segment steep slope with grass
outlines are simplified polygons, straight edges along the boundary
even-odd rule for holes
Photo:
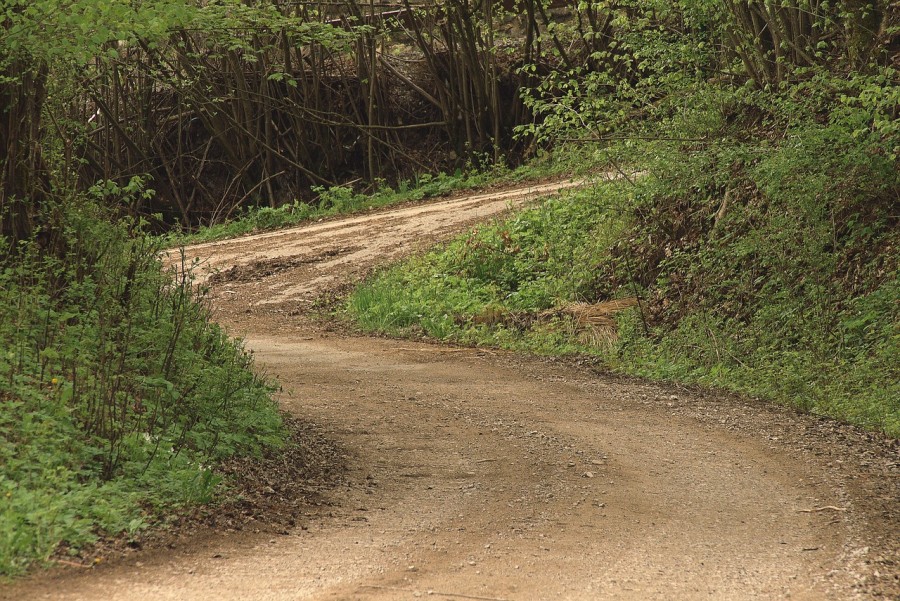
[[[900,243],[896,209],[900,191],[900,176],[882,138],[864,138],[840,123],[829,125],[803,124],[775,140],[741,141],[730,137],[692,149],[653,141],[622,153],[647,173],[578,192],[463,236],[448,246],[379,274],[352,294],[347,307],[363,329],[404,335],[423,333],[440,340],[528,349],[546,353],[584,353],[600,356],[610,368],[654,378],[703,383],[760,396],[900,436],[900,375],[895,358],[900,354],[900,308],[897,303]],[[569,310],[573,303],[594,303],[637,295],[642,302],[619,314],[620,332],[615,342]],[[723,118],[722,114],[686,114],[686,120]]]
[[[637,279],[646,288],[652,333],[646,337],[632,323],[616,354],[615,364],[631,373],[705,383],[772,398],[815,413],[825,414],[900,436],[900,373],[896,359],[900,352],[900,237],[897,208],[900,197],[900,175],[881,142],[863,139],[844,127],[808,125],[771,144],[749,144],[696,156],[678,169],[660,167],[634,210],[634,225],[612,251],[614,257],[605,271],[615,285],[626,286],[625,258],[642,267]]]

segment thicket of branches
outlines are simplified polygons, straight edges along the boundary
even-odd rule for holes
[[[139,175],[157,193],[127,207],[133,213],[161,213],[165,222],[190,226],[222,220],[242,205],[265,203],[274,206],[309,196],[311,186],[375,181],[483,161],[516,160],[533,148],[531,136],[547,121],[558,136],[561,124],[591,125],[604,101],[616,96],[616,106],[660,65],[648,70],[646,61],[670,61],[673,77],[692,62],[705,78],[728,77],[763,88],[789,81],[803,68],[838,65],[859,70],[896,60],[896,9],[884,0],[733,0],[720,4],[700,1],[616,0],[595,2],[456,0],[388,3],[266,0],[252,2],[165,0],[136,4],[95,0],[4,0],[0,32],[0,174],[0,220],[3,235],[13,242],[53,228],[45,201],[89,189],[100,181],[122,187]],[[637,101],[621,118],[641,118],[643,109]]]
[[[518,69],[542,55],[537,14],[546,28],[552,18],[531,0],[521,36],[513,13],[491,2],[408,3],[397,4],[309,2],[158,2],[108,11],[102,2],[45,0],[37,5],[11,0],[3,26],[0,102],[6,107],[1,135],[7,154],[3,164],[3,234],[15,241],[33,234],[45,196],[88,189],[100,180],[124,186],[135,176],[148,176],[156,195],[131,212],[162,212],[165,220],[187,226],[224,219],[239,205],[264,202],[273,206],[303,197],[311,186],[386,179],[460,165],[473,160],[497,160],[520,149],[511,137],[512,128],[530,118],[517,93],[535,77]],[[46,47],[46,38],[61,40],[58,48]],[[59,11],[81,9],[62,18]],[[594,14],[590,6],[577,14]]]

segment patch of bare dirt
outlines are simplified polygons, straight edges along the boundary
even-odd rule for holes
[[[601,373],[591,364],[524,357],[505,352],[355,336],[311,321],[308,309],[375,267],[507,210],[507,200],[481,196],[336,221],[188,249],[211,273],[285,257],[288,266],[264,277],[209,282],[218,318],[236,335],[245,336],[260,365],[283,383],[282,408],[314,427],[310,452],[322,454],[321,489],[285,485],[278,463],[235,465],[253,492],[230,514],[215,515],[216,526],[166,549],[142,552],[96,570],[45,575],[0,591],[4,599],[365,599],[585,599],[892,599],[900,595],[900,468],[898,443],[830,421],[728,394],[656,385]],[[321,503],[316,511],[295,513],[292,502],[298,495]],[[320,261],[307,261],[327,248],[360,249]],[[234,515],[253,518],[237,531]]]
[[[296,269],[302,266],[317,263],[352,252],[359,250],[359,248],[345,247],[338,247],[325,250],[313,255],[300,258],[286,257],[280,257],[256,260],[246,265],[237,264],[221,271],[214,271],[208,278],[208,283],[213,286],[230,283],[245,283],[260,280],[290,270]]]

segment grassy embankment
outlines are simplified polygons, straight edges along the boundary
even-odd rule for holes
[[[643,177],[598,185],[544,202],[541,206],[479,228],[443,247],[377,274],[353,293],[347,304],[349,314],[363,330],[544,353],[595,355],[613,370],[655,379],[702,384],[742,392],[900,437],[900,229],[897,222],[900,175],[891,138],[858,130],[847,117],[766,124],[771,135],[756,138],[744,135],[741,104],[716,101],[683,113],[671,128],[685,138],[695,137],[699,127],[719,133],[707,142],[634,141],[606,151],[646,171]],[[602,302],[638,295],[642,304],[615,314],[615,328]]]
[[[161,517],[184,507],[221,498],[224,483],[214,467],[219,460],[234,456],[250,456],[285,443],[285,435],[270,386],[251,371],[252,358],[209,319],[209,311],[185,272],[165,273],[158,257],[160,243],[124,225],[111,225],[86,201],[65,214],[66,229],[53,254],[34,243],[21,243],[14,258],[0,267],[0,569],[0,578],[17,575],[63,549],[76,556],[100,536],[134,536]]]

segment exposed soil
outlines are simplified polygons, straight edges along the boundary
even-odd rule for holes
[[[298,450],[260,465],[232,466],[235,472],[247,471],[245,504],[215,514],[216,527],[90,570],[64,570],[40,575],[0,591],[2,599],[509,599],[839,599],[900,598],[900,448],[896,442],[829,421],[727,394],[664,387],[601,373],[588,364],[524,357],[504,352],[362,337],[334,331],[310,319],[309,308],[380,264],[428,246],[534,195],[517,191],[454,199],[193,247],[187,253],[201,260],[198,277],[208,285],[218,318],[252,347],[260,366],[281,380],[283,409],[301,418]],[[278,462],[312,466],[295,487],[276,477]]]

